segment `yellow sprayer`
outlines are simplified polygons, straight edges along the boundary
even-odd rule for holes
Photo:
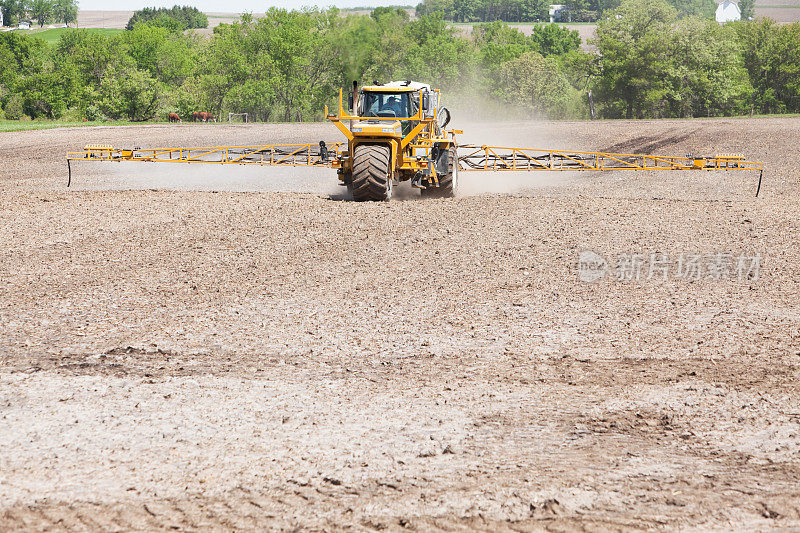
[[[456,136],[464,132],[446,129],[451,117],[449,111],[442,104],[439,91],[425,84],[408,80],[360,87],[354,81],[352,93],[348,94],[346,111],[341,89],[336,113],[325,107],[325,115],[346,137],[347,143],[340,142],[329,145],[322,141],[317,143],[238,146],[121,149],[103,145],[88,145],[83,151],[67,153],[69,185],[71,181],[71,161],[127,161],[256,165],[313,166],[337,169],[341,184],[347,187],[356,201],[389,201],[396,182],[409,181],[426,197],[451,197],[458,190],[458,171],[700,170],[759,170],[757,196],[760,189],[763,164],[746,160],[742,154],[724,154],[711,157],[646,155],[458,144]]]

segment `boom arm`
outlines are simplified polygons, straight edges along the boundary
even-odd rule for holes
[[[748,161],[741,155],[717,155],[713,157],[696,157],[689,155],[683,157],[595,152],[565,151],[523,148],[480,146],[476,145],[460,145],[459,149],[467,153],[458,156],[461,169],[465,171],[521,171],[542,170],[557,171],[592,170],[596,171],[611,170],[697,170],[726,169],[763,170],[763,164]]]
[[[461,171],[570,171],[589,170],[593,171],[626,170],[757,170],[763,174],[763,163],[748,161],[740,154],[724,154],[711,157],[679,156],[667,156],[555,150],[475,145],[460,145],[458,161]],[[338,168],[347,156],[347,146],[341,142],[328,145],[323,141],[316,143],[249,146],[134,149],[121,149],[108,146],[86,146],[82,152],[67,153],[68,166],[71,161],[109,161],[113,162],[132,161],[172,163],[198,163],[279,166],[304,166]],[[68,187],[71,182],[71,169]],[[760,175],[758,190],[761,183]]]
[[[71,184],[71,161],[97,161],[116,162],[129,161],[175,163],[199,163],[222,164],[332,167],[337,165],[343,153],[342,142],[327,145],[323,140],[318,143],[262,145],[257,146],[201,147],[183,148],[121,149],[110,146],[101,146],[87,145],[82,152],[67,152],[68,176],[68,188]]]
[[[342,152],[342,143],[327,145],[323,140],[318,143],[247,146],[172,148],[147,148],[120,149],[109,146],[86,146],[82,152],[72,152],[67,154],[67,160],[114,161],[133,161],[179,163],[253,164],[262,165],[307,166],[331,166],[331,162],[337,159]]]

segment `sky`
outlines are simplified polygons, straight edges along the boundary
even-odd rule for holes
[[[176,4],[193,6],[205,12],[230,12],[237,13],[245,11],[257,13],[266,11],[270,7],[281,7],[289,9],[297,9],[305,6],[314,5],[322,7],[328,7],[332,5],[339,7],[355,7],[368,6],[373,7],[385,5],[415,5],[419,1],[399,0],[290,0],[282,2],[258,0],[162,0],[119,0],[115,1],[101,0],[79,0],[79,9],[85,10],[123,11],[140,9],[144,7],[171,7]]]

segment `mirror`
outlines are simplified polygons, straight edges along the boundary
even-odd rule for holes
[[[354,99],[352,94],[351,94],[349,95],[348,96],[348,108],[351,112],[353,109]]]
[[[439,126],[442,130],[447,126],[450,121],[451,117],[449,110],[445,107],[441,107],[438,116]]]
[[[422,101],[421,103],[423,111],[427,112],[429,110],[430,104],[429,94],[427,93],[423,93],[422,96]]]

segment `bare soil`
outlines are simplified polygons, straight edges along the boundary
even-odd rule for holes
[[[355,204],[338,189],[334,172],[303,169],[250,169],[148,164],[75,164],[74,186],[67,190],[64,153],[88,143],[124,146],[246,144],[339,139],[330,125],[173,125],[33,131],[0,135],[0,530],[90,529],[533,530],[745,529],[800,528],[800,259],[797,247],[800,170],[796,141],[800,118],[670,121],[467,124],[463,141],[670,154],[740,152],[768,164],[760,197],[754,198],[757,176],[743,172],[634,172],[520,175],[463,173],[463,194],[454,199],[418,201],[414,190],[389,203]],[[579,281],[576,260],[583,249],[609,257],[629,253],[761,254],[758,279],[660,279]]]
[[[132,11],[120,11],[110,10],[106,11],[88,10],[80,10],[78,13],[78,27],[83,28],[101,28],[124,29],[134,12]],[[213,28],[222,23],[231,23],[239,19],[239,14],[235,13],[227,13],[207,12],[208,20],[209,24],[207,30],[196,30],[202,33],[210,33]],[[255,13],[254,16],[261,16],[261,13]]]
[[[761,17],[770,18],[782,23],[791,23],[800,21],[800,5],[796,0],[786,1],[782,0],[779,5],[769,5],[755,6],[755,13],[756,17]]]
[[[119,29],[124,29],[134,12],[132,11],[107,11],[85,10],[78,10],[78,16],[77,27],[82,28],[96,28]]]

